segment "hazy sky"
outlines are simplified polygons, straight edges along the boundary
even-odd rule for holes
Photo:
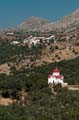
[[[55,21],[65,16],[66,15],[68,15],[78,8],[79,8],[79,0],[0,0],[0,28],[3,28],[15,26],[26,20],[28,18],[32,16],[35,16],[45,18],[49,20],[50,21]]]

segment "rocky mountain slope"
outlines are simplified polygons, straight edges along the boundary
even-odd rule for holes
[[[47,31],[45,30],[51,31],[57,29],[67,28],[68,27],[73,25],[74,23],[75,25],[79,24],[79,9],[78,9],[71,14],[67,16],[66,16],[60,20],[56,22],[52,23],[54,22],[51,23],[44,19],[43,19],[36,17],[32,17],[30,18],[26,21],[17,26],[18,31],[20,28],[20,30],[33,31],[39,30],[40,31]]]
[[[47,20],[36,17],[31,17],[26,21],[17,26],[17,29],[29,31],[34,31],[39,30],[43,31],[41,30],[51,29],[51,22],[50,24]]]
[[[54,22],[54,27],[59,28],[67,28],[67,27],[79,24],[79,9],[78,9],[71,14],[67,16],[66,16],[59,21],[58,20],[55,24]]]

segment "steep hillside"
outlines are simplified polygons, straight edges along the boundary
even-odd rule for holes
[[[0,73],[5,73],[3,68],[1,67],[8,63],[9,64],[12,66],[7,67],[8,73],[10,73],[10,68],[8,67],[12,67],[14,65],[17,70],[22,69],[20,68],[27,67],[38,66],[51,63],[56,61],[67,60],[75,58],[79,56],[79,9],[78,9],[69,16],[67,16],[60,21],[59,21],[55,23],[51,23],[46,20],[36,17],[32,17],[23,23],[18,26],[17,29],[18,31],[15,31],[14,30],[13,35],[11,35],[12,31],[7,31],[2,34],[0,34],[0,52],[1,50],[0,57],[0,64],[4,64],[0,67],[1,70]],[[20,43],[15,45],[16,41]],[[51,40],[50,37],[53,36],[53,37]],[[62,27],[65,28],[63,31]],[[20,30],[23,30],[19,32],[17,32]],[[26,32],[21,32],[24,31]],[[57,29],[58,28],[60,29]],[[32,32],[29,32],[30,31]]]
[[[71,15],[66,16],[60,20],[55,23],[54,24],[55,29],[56,28],[61,28],[59,29],[64,28],[66,28],[70,26],[72,26],[78,24],[79,24],[79,9],[77,9],[77,10],[70,14]]]
[[[0,106],[0,120],[31,120],[29,119],[38,120],[78,120],[79,116],[79,91],[70,91],[63,89],[62,88],[58,86],[57,89],[57,95],[55,96],[51,94],[51,91],[47,83],[47,75],[52,72],[53,68],[55,68],[56,66],[56,64],[48,64],[50,65],[46,65],[39,67],[34,67],[30,69],[24,69],[23,71],[15,72],[12,76],[0,75],[0,93],[2,90],[2,96],[8,97],[6,96],[8,96],[12,98],[12,99],[9,99],[7,98],[3,100],[9,100],[7,101],[11,104],[13,99],[14,102],[15,98],[18,100],[18,95],[19,91],[23,88],[28,92],[29,100],[25,99],[25,104],[26,105],[22,106],[22,102],[16,102],[9,106],[5,106]],[[67,61],[62,61],[58,63],[57,62],[57,67],[61,70],[60,72],[64,75],[65,81],[69,83],[70,84],[79,84],[79,58],[76,59]],[[2,104],[3,105],[3,102],[1,101]],[[8,102],[6,101],[5,101],[6,103]],[[1,98],[0,99],[1,100]]]

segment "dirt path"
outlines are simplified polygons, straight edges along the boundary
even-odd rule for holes
[[[1,105],[7,106],[13,103],[14,101],[10,98],[0,98],[0,105]]]
[[[75,90],[73,91],[78,90],[79,90],[79,85],[68,85],[68,90]]]

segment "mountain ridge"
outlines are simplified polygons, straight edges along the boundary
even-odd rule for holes
[[[32,16],[34,17],[31,17],[24,22],[17,26],[18,31],[20,28],[20,30],[29,31],[37,31],[35,30],[41,31],[45,31],[46,30],[51,31],[55,29],[60,29],[64,28],[64,29],[72,25],[72,24],[79,23],[79,7],[77,10],[73,12],[69,15],[62,18],[62,19],[55,22],[50,22],[47,20],[42,18],[36,17]]]

